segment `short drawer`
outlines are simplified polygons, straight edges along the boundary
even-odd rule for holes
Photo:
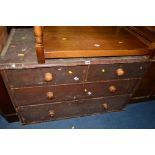
[[[139,79],[133,79],[131,80],[121,80],[106,82],[87,83],[83,84],[62,85],[54,86],[45,86],[26,88],[18,88],[12,89],[16,102],[17,106],[26,105],[38,104],[43,103],[50,103],[55,102],[68,101],[82,99],[86,99],[99,97],[110,96],[126,94],[132,93],[133,89],[137,84],[139,81]]]
[[[61,119],[79,116],[89,115],[94,114],[107,112],[114,111],[118,111],[122,109],[126,104],[128,101],[130,96],[129,95],[125,95],[123,96],[109,97],[96,99],[82,100],[78,101],[66,102],[59,102],[52,104],[45,104],[26,106],[18,107],[18,112],[21,122],[24,124],[34,123],[44,121],[52,120]]]
[[[137,78],[139,78],[143,76],[147,69],[149,65],[149,63],[125,63],[121,64],[108,64],[90,65],[88,72],[87,81],[101,81],[105,80],[120,79]]]
[[[93,98],[97,97],[112,96],[117,95],[130,94],[130,93],[132,94],[137,85],[138,83],[139,85],[140,79],[127,79],[125,80],[117,80],[106,82],[101,82],[89,83],[85,84],[84,89],[85,93],[87,94],[86,98],[91,98],[89,97]]]
[[[27,86],[47,84],[47,85],[54,84],[52,85],[58,84],[77,83],[83,82],[85,77],[86,67],[88,66],[67,66],[63,67],[56,67],[42,68],[26,69],[10,70],[6,70],[6,74],[8,79],[9,85],[12,87],[22,87]]]

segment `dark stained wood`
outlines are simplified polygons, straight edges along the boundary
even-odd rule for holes
[[[147,29],[151,31],[155,32],[155,26],[145,26],[146,28]]]
[[[149,63],[125,63],[123,64],[115,64],[95,65],[90,65],[88,75],[87,81],[93,81],[108,80],[119,79],[136,78],[142,77],[147,70]],[[124,71],[124,74],[122,76],[118,76],[116,71],[120,68]]]
[[[6,114],[15,113],[15,111],[9,96],[6,88],[2,79],[1,74],[0,75],[0,108],[2,112],[2,113]]]
[[[51,120],[61,119],[73,117],[88,115],[107,112],[116,111],[122,110],[123,106],[124,108],[129,99],[129,95],[124,95],[126,96],[119,96],[103,98],[96,99],[82,100],[76,101],[66,102],[51,104],[44,104],[28,106],[19,107],[18,110],[19,115],[22,123],[25,124],[33,123]],[[107,109],[104,108],[103,105],[105,102],[107,105]],[[52,116],[51,114],[52,112]]]
[[[8,93],[5,86],[1,76],[1,73],[0,76],[0,109],[1,113],[5,118],[6,120],[10,122],[15,121],[19,120],[18,119],[17,115],[16,114],[15,110],[11,101]],[[14,116],[12,115],[15,114]]]
[[[146,99],[144,98],[148,98],[152,97],[153,94],[152,94],[154,90],[155,86],[155,62],[152,62],[145,75],[140,84],[138,88],[134,94],[133,96],[133,100],[138,100],[143,98]]]
[[[82,99],[92,98],[110,96],[126,94],[131,94],[134,87],[140,82],[139,79],[129,79],[131,80],[126,80],[108,81],[102,82],[88,83],[74,84],[66,85],[48,86],[32,87],[20,88],[16,88],[12,89],[12,93],[14,94],[16,107],[17,106],[30,105],[46,103],[50,103],[64,101],[68,101]],[[114,86],[116,87],[116,91],[112,93],[108,90],[110,86]],[[47,96],[48,91],[53,93],[53,96],[50,100]]]
[[[154,88],[151,94],[151,96],[154,100],[155,98],[155,86],[154,84]]]
[[[133,96],[131,103],[133,102],[137,102],[146,101],[151,99],[155,99],[154,93],[155,91],[155,81],[154,83],[155,75],[155,67],[154,63],[155,53],[155,27],[153,26],[145,26],[147,27],[142,26],[134,27],[133,26],[129,28],[134,32],[133,34],[139,38],[142,41],[151,49],[153,50],[153,52],[151,56],[152,58],[153,63],[152,63],[144,77],[140,85]]]
[[[128,63],[124,64],[120,63],[122,64],[114,64],[94,65],[90,65],[87,77],[86,74],[87,70],[87,66],[76,66],[56,67],[44,68],[32,69],[12,70],[6,70],[6,74],[8,79],[8,81],[11,87],[20,87],[38,85],[49,85],[73,83],[78,83],[86,81],[97,81],[102,80],[100,81],[107,80],[121,79],[132,78],[137,78],[141,77],[145,73],[147,68],[149,65],[149,63]],[[53,77],[52,81],[47,82],[44,78],[46,77],[44,77],[46,73],[51,73]],[[125,72],[123,76],[117,76],[116,71],[118,68],[122,68]],[[18,80],[15,79],[18,77]],[[133,67],[134,64],[134,69]]]
[[[10,123],[19,121],[19,119],[17,113],[12,113],[10,114],[2,114],[2,115],[7,121],[8,122]]]
[[[62,118],[86,115],[89,114],[100,113],[102,108],[103,112],[111,111],[111,109],[120,110],[127,104],[129,99],[140,82],[142,77],[150,63],[149,56],[138,56],[104,57],[85,58],[63,59],[46,59],[46,63],[38,64],[38,60],[35,51],[35,39],[32,29],[17,29],[15,32],[7,50],[4,56],[0,58],[0,69],[2,69],[2,75],[9,94],[18,114],[20,117],[23,123],[31,123]],[[89,42],[93,41],[92,35],[96,40],[100,41],[104,38],[110,41],[110,45],[105,41],[108,48],[116,48],[115,52],[124,49],[128,47],[128,50],[139,49],[148,49],[148,46],[142,43],[138,39],[134,40],[135,36],[124,29],[117,29],[117,33],[112,36],[114,37],[106,37],[109,35],[101,35],[103,31],[103,27],[98,27],[98,33],[92,33],[92,30],[88,29],[88,33],[83,36],[85,41],[87,37]],[[127,42],[120,42],[117,48],[112,40],[117,40],[121,35],[117,36],[116,34],[122,34],[122,39],[127,40]],[[74,31],[75,26],[73,29],[72,36],[76,46],[70,46],[77,49],[76,42],[79,32]],[[123,95],[123,98],[113,100],[111,97],[115,98],[119,95]],[[106,102],[99,102],[103,97],[107,98]],[[124,45],[128,42],[132,44],[129,46]],[[63,37],[62,41],[70,41],[64,38]],[[100,73],[103,68],[105,72]],[[115,71],[120,68],[119,73]],[[10,115],[14,118],[15,114]],[[58,33],[58,36],[64,33]],[[54,38],[55,41],[60,38]],[[82,43],[80,48],[84,47]],[[112,34],[114,29],[111,28]],[[110,46],[111,42],[114,46]],[[57,43],[56,45],[51,47],[57,47]],[[93,46],[93,50],[97,47]],[[112,103],[112,107],[108,105]],[[85,29],[88,27],[82,27]],[[69,32],[67,36],[70,36]],[[82,41],[82,36],[80,36]]]
[[[122,79],[124,80],[117,80],[111,81],[111,80],[103,82],[94,82],[88,83],[84,85],[84,89],[88,90],[84,93],[86,93],[86,97],[84,98],[92,98],[99,97],[110,96],[126,94],[132,94],[133,89],[139,84],[140,80],[141,79],[130,79],[126,80]],[[114,86],[116,89],[116,91],[112,92],[111,93],[109,88],[112,86]],[[89,92],[91,92],[91,95],[89,95]]]
[[[63,67],[63,66],[57,67],[43,68],[31,69],[13,70],[6,70],[6,73],[8,81],[11,87],[20,87],[38,85],[54,85],[58,84],[75,83],[79,83],[84,81],[86,72],[87,70],[87,66],[71,66]],[[51,73],[53,77],[54,78],[50,81],[46,81],[45,78],[45,74],[47,73]],[[17,79],[18,76],[18,81]]]
[[[36,104],[45,103],[56,102],[79,99],[82,98],[84,98],[85,95],[83,87],[83,84],[70,84],[72,85],[67,85],[49,86],[50,85],[46,86],[36,87],[15,89],[12,90],[13,93],[15,98],[15,102],[16,106]],[[52,92],[53,94],[53,98],[51,99],[48,98],[47,95],[48,92]]]
[[[155,64],[154,60],[155,56],[155,27],[153,26],[145,26],[147,27],[142,26],[134,27],[133,26],[129,28],[132,30],[133,30],[135,35],[139,35],[142,41],[143,39],[149,47],[150,48],[154,51],[151,56],[152,56],[152,62],[151,64],[140,85],[134,94],[132,99],[131,102],[145,101],[151,99],[155,99],[155,95],[154,97],[155,91]]]
[[[148,41],[148,46],[151,48],[155,48],[155,26],[135,26],[137,27],[133,26],[131,27],[129,27],[137,33],[135,34],[139,34],[142,38],[144,40]]]

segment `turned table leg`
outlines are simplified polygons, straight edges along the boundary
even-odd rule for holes
[[[43,44],[43,27],[39,26],[34,26],[35,40],[35,45],[36,51],[38,62],[39,63],[45,63],[44,51]]]

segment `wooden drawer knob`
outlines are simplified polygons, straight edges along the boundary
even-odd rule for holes
[[[104,110],[107,110],[108,108],[108,104],[107,103],[103,103],[102,106]]]
[[[52,118],[55,114],[54,110],[49,110],[49,114]]]
[[[44,79],[46,80],[44,81],[50,82],[48,81],[52,81],[53,77],[52,73],[45,73]]]
[[[118,68],[116,71],[116,75],[118,76],[122,76],[126,73],[125,72],[122,68]]]
[[[116,87],[113,85],[112,84],[109,88],[109,92],[113,93],[116,92]]]
[[[54,95],[53,96],[53,92],[47,92],[47,98],[50,99],[48,100],[53,99]]]

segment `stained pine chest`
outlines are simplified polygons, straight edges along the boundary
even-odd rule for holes
[[[18,116],[22,124],[26,124],[39,122],[53,120],[90,115],[118,111],[122,110],[126,106],[132,95],[140,83],[150,63],[147,56],[130,56],[112,57],[114,56],[106,57],[82,58],[73,58],[63,59],[59,58],[55,59],[47,59],[45,64],[38,64],[37,57],[35,53],[33,29],[19,29],[13,31],[7,50],[2,54],[0,67],[2,76]]]

